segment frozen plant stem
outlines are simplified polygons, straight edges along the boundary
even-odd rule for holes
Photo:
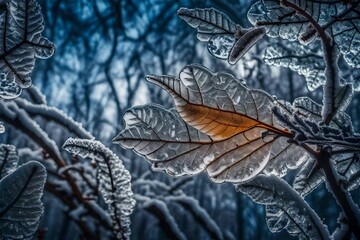
[[[322,114],[324,123],[328,125],[336,113],[335,101],[337,92],[336,91],[340,86],[338,68],[337,62],[338,58],[337,50],[333,40],[315,20],[303,9],[297,5],[287,0],[281,0],[282,5],[296,11],[296,13],[306,18],[315,29],[322,43],[324,54],[324,60],[326,65],[325,72],[326,81],[324,86],[323,103],[325,107]],[[349,227],[356,238],[360,240],[360,213],[359,209],[352,199],[349,193],[345,190],[341,184],[340,178],[335,170],[330,163],[331,155],[328,151],[322,149],[319,153],[315,155],[320,166],[324,171],[327,181],[327,185],[335,199],[342,209],[348,222]]]
[[[345,215],[348,224],[350,229],[356,238],[356,239],[360,239],[360,217],[359,210],[357,206],[353,201],[350,195],[347,191],[343,189],[339,175],[336,171],[332,166],[330,162],[331,154],[325,150],[321,150],[317,157],[318,162],[324,171],[327,181],[327,185],[337,202],[341,207]]]

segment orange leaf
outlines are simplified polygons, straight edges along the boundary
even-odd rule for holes
[[[223,74],[214,75],[208,70],[202,67],[196,66],[191,66],[182,70],[180,74],[180,80],[174,77],[168,76],[148,76],[147,80],[161,86],[173,96],[179,114],[185,122],[202,132],[208,135],[215,140],[219,140],[226,139],[254,128],[258,127],[283,136],[291,137],[291,134],[283,127],[275,123],[271,108],[274,106],[273,99],[267,93],[257,90],[251,90],[247,88],[232,76]],[[230,91],[235,92],[232,95]]]

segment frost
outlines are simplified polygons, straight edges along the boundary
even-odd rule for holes
[[[23,99],[16,99],[16,102],[19,107],[25,110],[31,116],[40,116],[50,121],[53,121],[67,128],[70,132],[75,134],[79,137],[84,138],[91,139],[93,138],[91,134],[83,128],[82,124],[75,121],[64,113],[63,111],[56,108],[48,106],[44,104],[33,104]]]
[[[50,153],[54,159],[61,159],[59,150],[56,144],[53,140],[49,138],[48,134],[32,119],[28,116],[24,110],[19,108],[14,102],[9,102],[5,103],[0,101],[0,118],[11,124],[16,119],[19,127],[26,133],[30,135],[39,144],[43,146],[46,151]]]
[[[360,68],[360,31],[358,27],[360,25],[360,21],[358,17],[358,12],[360,9],[359,5],[355,9],[344,16],[341,17],[348,20],[346,20],[335,22],[332,28],[332,34],[334,37],[334,39],[340,50],[344,55],[345,61],[352,67],[356,68]]]
[[[311,99],[307,97],[300,97],[296,99],[295,99],[293,103],[293,105],[294,109],[309,119],[316,122],[320,122],[322,119],[321,113],[322,109],[322,106]],[[342,131],[344,135],[352,134],[354,131],[351,120],[350,116],[345,113],[341,111],[332,119],[332,120],[329,125],[334,128],[336,128]]]
[[[339,225],[335,230],[332,235],[332,239],[347,239],[351,238],[351,233],[352,235],[350,228],[349,230],[349,226],[346,221],[347,221],[343,213],[340,213],[340,214],[337,221],[338,225]]]
[[[4,178],[4,177],[12,172],[17,168],[19,159],[18,156],[17,150],[16,150],[15,146],[12,145],[0,144],[0,179]]]
[[[236,25],[223,13],[212,8],[210,9],[191,9],[181,8],[177,14],[191,26],[197,29],[198,33],[197,36],[200,41],[208,41],[208,50],[214,57],[222,59],[228,59],[229,64],[234,64],[253,46],[265,35],[265,28],[243,29],[240,25]]]
[[[264,57],[264,61],[269,65],[281,67],[287,67],[299,74],[304,76],[309,90],[312,91],[325,83],[325,78],[324,74],[325,64],[323,58],[323,54],[319,45],[317,44],[312,44],[306,47],[302,45],[297,42],[293,42],[286,45],[280,44],[276,44],[272,45],[266,49]]]
[[[34,234],[36,230],[43,212],[43,205],[40,200],[42,196],[46,177],[46,168],[37,162],[28,162],[20,167],[12,173],[4,178],[0,182],[0,191],[1,195],[0,200],[0,236],[6,239],[20,239],[30,237]]]
[[[308,156],[306,151],[302,148],[291,143],[286,138],[282,138],[278,140],[277,144],[273,144],[270,157],[271,161],[269,161],[265,168],[262,172],[268,175],[275,175],[279,177],[285,176],[288,172],[290,170],[298,169],[307,160]]]
[[[359,6],[353,5],[356,7],[349,8],[340,1],[323,1],[289,0],[306,12],[326,30],[329,30],[341,52],[344,54],[344,59],[350,66],[360,68],[360,58],[359,49],[360,43],[360,32],[358,27],[360,24],[358,17]],[[316,32],[305,17],[299,15],[293,10],[281,6],[280,1],[271,0],[259,1],[252,6],[248,13],[248,18],[253,25],[260,26],[265,26],[267,29],[267,34],[271,37],[280,37],[292,41],[300,39],[302,44],[307,44],[316,38]]]
[[[353,95],[353,91],[352,84],[340,85],[339,75],[339,71],[337,63],[339,55],[338,55],[337,51],[331,56],[326,56],[329,54],[325,52],[325,58],[327,62],[327,66],[325,69],[325,73],[326,81],[323,90],[324,94],[323,101],[323,107],[322,114],[324,122],[328,122],[340,111],[345,111],[351,100]]]
[[[0,44],[2,47],[0,51],[0,71],[2,74],[0,86],[0,96],[3,98],[15,98],[21,93],[21,89],[18,87],[26,88],[31,85],[30,75],[35,65],[35,58],[49,58],[54,52],[54,46],[50,41],[42,37],[41,34],[44,28],[40,5],[34,0],[12,0],[6,2],[6,7],[0,14],[0,20],[1,24],[0,31],[2,37],[0,39]]]
[[[21,87],[20,87],[16,84],[14,80],[8,79],[6,75],[3,73],[1,73],[0,76],[0,98],[5,99],[12,99],[17,97],[20,96],[20,95],[22,91]]]
[[[252,6],[248,13],[248,18],[253,25],[266,27],[268,36],[276,38],[279,37],[286,40],[295,41],[307,36],[302,43],[310,43],[314,38],[312,32],[311,26],[306,18],[298,14],[293,10],[282,6],[281,1],[275,0],[268,0],[264,1],[258,1]],[[346,10],[345,5],[335,1],[324,1],[288,0],[298,6],[306,12],[311,15],[311,17],[321,25],[331,22],[333,20],[333,16]]]
[[[46,96],[41,93],[39,89],[34,85],[31,86],[31,87],[27,89],[27,92],[30,97],[32,102],[36,104],[47,104],[46,97]]]
[[[324,124],[319,125],[318,123],[310,118],[303,116],[295,114],[291,115],[287,114],[283,114],[278,108],[274,108],[274,113],[279,121],[289,128],[293,132],[294,136],[292,140],[296,142],[300,145],[308,144],[310,148],[316,147],[326,147],[331,146],[337,150],[337,151],[346,149],[354,151],[360,151],[360,138],[358,135],[354,135],[348,132],[344,135],[344,129],[333,126],[329,126]]]
[[[222,34],[234,35],[237,29],[237,27],[226,15],[219,11],[212,8],[206,9],[194,9],[180,8],[178,11],[178,15],[192,27],[198,30],[197,36],[200,41],[209,41],[212,36]]]
[[[323,225],[319,217],[305,201],[289,186],[287,182],[274,176],[259,175],[251,181],[246,183],[237,185],[237,190],[249,196],[254,201],[260,204],[267,205],[267,223],[270,230],[274,232],[280,231],[285,227],[289,233],[297,236],[301,239],[330,239],[330,236],[327,227]]]
[[[129,239],[130,235],[130,216],[135,206],[135,202],[131,188],[131,176],[124,166],[121,160],[109,149],[99,142],[94,140],[77,139],[69,138],[64,144],[63,148],[69,152],[80,156],[84,158],[88,157],[98,162],[98,178],[100,187],[100,191],[104,199],[107,204],[115,227],[114,232],[118,239]]]
[[[334,162],[335,168],[339,174],[339,175],[344,177],[344,188],[349,191],[355,190],[359,187],[360,179],[360,157],[359,153],[349,153],[345,154],[342,154],[333,156],[332,161]]]
[[[308,24],[306,20],[303,17],[296,15],[294,11],[280,6],[280,1],[272,0],[268,0],[266,1],[259,1],[254,4],[248,12],[248,18],[251,23],[255,26],[262,26],[266,27],[267,31],[267,35],[271,37],[280,37],[292,41],[297,40],[299,37],[305,30]]]
[[[352,71],[352,75],[353,87],[354,91],[360,92],[360,69],[355,69]]]
[[[227,59],[229,55],[231,48],[232,48],[235,41],[234,37],[233,36],[225,35],[216,35],[212,37],[211,38],[208,43],[208,46],[207,46],[210,53],[215,57],[222,59]]]
[[[229,56],[229,60],[228,60],[230,64],[235,64],[248,52],[250,48],[254,46],[258,41],[262,39],[266,32],[265,28],[261,27],[256,27],[258,28],[251,29],[244,33],[244,35],[240,36],[236,41],[230,52]]]
[[[317,160],[312,158],[308,158],[307,162],[304,164],[295,177],[293,185],[293,187],[300,195],[300,196],[304,197],[310,193],[320,185],[325,180],[323,171],[322,171],[318,165]]]

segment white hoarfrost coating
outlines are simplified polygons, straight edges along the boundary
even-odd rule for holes
[[[109,149],[99,142],[94,140],[78,139],[70,138],[64,143],[63,148],[69,152],[80,156],[84,158],[88,157],[95,160],[98,165],[98,176],[100,191],[106,203],[107,203],[114,226],[114,232],[118,239],[130,239],[130,216],[135,206],[135,202],[131,188],[131,176],[127,169],[124,166],[121,160]]]

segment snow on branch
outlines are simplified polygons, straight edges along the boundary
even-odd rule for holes
[[[70,133],[74,133],[78,137],[88,139],[93,139],[94,137],[87,131],[83,128],[82,124],[75,121],[64,113],[63,111],[53,107],[42,104],[34,104],[24,99],[19,98],[15,100],[15,101],[18,106],[26,111],[28,115],[33,116],[39,116],[49,121],[53,121],[60,125],[65,127]]]
[[[131,188],[131,176],[124,166],[121,160],[109,149],[99,142],[94,140],[78,139],[69,138],[62,147],[69,152],[80,156],[84,158],[88,157],[95,160],[98,164],[98,175],[100,191],[105,201],[108,205],[111,217],[112,217],[114,226],[114,232],[117,238],[122,239],[129,239],[130,235],[130,215],[132,212],[135,205],[135,202]]]

